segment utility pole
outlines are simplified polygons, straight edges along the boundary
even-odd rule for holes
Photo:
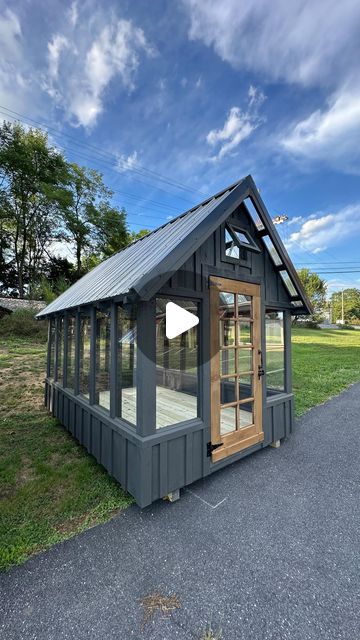
[[[342,326],[344,323],[344,290],[342,290]]]

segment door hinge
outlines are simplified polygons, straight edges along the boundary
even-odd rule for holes
[[[211,457],[212,452],[223,445],[223,443],[211,444],[213,443],[209,442],[207,444],[207,457]]]

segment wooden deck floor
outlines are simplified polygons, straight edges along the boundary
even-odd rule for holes
[[[181,422],[193,419],[197,417],[197,400],[196,396],[159,386],[156,389],[156,420],[157,428],[161,428]],[[130,387],[122,390],[122,416],[132,424],[136,424],[136,387]],[[221,434],[231,433],[234,429],[233,408],[227,408],[221,411]],[[243,427],[252,423],[252,413],[241,409],[240,412],[240,421]],[[100,392],[100,405],[109,410],[110,404],[110,391]]]

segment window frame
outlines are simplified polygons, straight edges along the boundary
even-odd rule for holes
[[[279,306],[272,306],[265,303],[264,308],[264,342],[265,368],[265,386],[266,392],[265,397],[267,402],[281,395],[290,393],[289,389],[288,370],[288,356],[287,352],[289,348],[287,337],[288,327],[288,316],[289,310]],[[281,390],[268,385],[268,362],[267,353],[266,316],[270,313],[283,313],[283,386]],[[291,349],[291,342],[290,347]]]
[[[261,249],[252,237],[250,232],[234,222],[230,221],[226,221],[221,227],[221,258],[223,262],[235,264],[242,266],[249,266],[250,256],[250,252],[255,253],[261,253]],[[236,246],[238,246],[240,252],[245,249],[246,253],[246,257],[241,257],[241,255],[237,258],[226,255],[226,243],[225,234],[227,230]],[[239,241],[235,232],[239,232],[245,235],[245,237],[249,239],[249,244]]]
[[[188,300],[196,303],[198,312],[199,322],[196,326],[197,328],[197,411],[197,415],[195,417],[161,427],[156,427],[156,392],[157,386],[155,378],[155,416],[154,433],[159,435],[170,429],[176,428],[189,422],[198,421],[203,421],[203,410],[202,393],[203,389],[202,378],[202,368],[201,364],[202,360],[203,343],[202,332],[202,297],[198,297],[194,291],[195,295],[177,294],[160,292],[154,297],[155,305],[155,312],[154,319],[156,324],[156,302],[158,299],[162,299],[176,303],[184,300]],[[156,337],[156,330],[155,333],[155,343],[154,347],[155,359],[155,370],[156,372],[157,360]]]

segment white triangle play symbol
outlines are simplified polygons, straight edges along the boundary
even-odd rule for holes
[[[166,336],[168,339],[172,339],[195,326],[199,323],[199,318],[193,314],[172,302],[168,302],[166,305]]]

